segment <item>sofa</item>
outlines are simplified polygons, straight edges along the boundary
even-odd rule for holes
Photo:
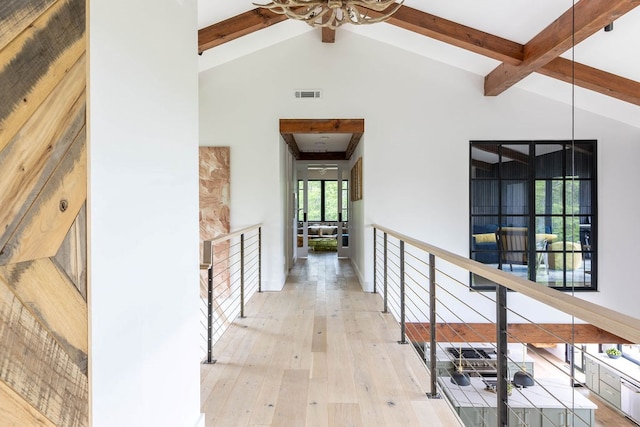
[[[486,225],[474,225],[472,231],[472,238],[471,249],[474,254],[472,259],[485,264],[498,264],[499,260],[498,249],[496,237],[496,232],[499,228],[497,224],[488,224]]]
[[[315,224],[310,224],[308,227],[308,237],[309,241],[313,240],[331,238],[337,239],[337,225]],[[300,226],[298,229],[297,243],[298,241],[298,247],[302,247],[303,243],[303,230]]]

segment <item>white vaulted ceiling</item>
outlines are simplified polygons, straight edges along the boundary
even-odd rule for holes
[[[557,18],[573,7],[574,0],[407,0],[403,5],[468,27],[524,45],[546,28]],[[640,6],[628,12],[614,21],[614,30],[610,32],[599,30],[560,56],[564,58],[638,82],[640,82],[640,55],[636,54],[640,40]],[[348,31],[353,32],[476,74],[486,76],[502,62],[387,23],[365,26],[343,25],[335,31],[335,43],[340,43],[340,33]],[[635,126],[640,128],[640,106],[579,87],[575,91],[575,96],[568,98],[566,94],[570,84],[539,74],[533,73],[520,81],[515,86],[563,102],[575,102],[576,106]],[[322,43],[319,29],[312,28],[302,22],[286,20],[203,51],[199,59],[201,72],[309,31],[318,32],[317,43]],[[249,0],[199,0],[199,28],[201,29],[257,8]],[[624,0],[607,0],[613,3],[624,3]],[[633,0],[626,0],[631,4],[639,3]],[[580,0],[586,2],[603,0]]]

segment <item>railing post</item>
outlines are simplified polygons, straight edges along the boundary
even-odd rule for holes
[[[377,255],[376,250],[377,246],[377,231],[375,227],[373,229],[373,267],[374,271],[373,282],[373,294],[377,293]]]
[[[240,239],[240,299],[240,317],[244,318],[244,310],[245,288],[245,270],[244,263],[245,259],[244,234],[241,234]]]
[[[401,339],[397,342],[403,345],[407,343],[405,336],[406,325],[405,316],[405,280],[404,249],[404,241],[400,240],[400,306],[401,328]]]
[[[508,376],[507,355],[507,288],[498,284],[496,291],[496,311],[497,355],[497,424],[499,427],[508,426],[508,402],[507,383],[509,380]]]
[[[207,290],[208,294],[207,311],[207,363],[213,364],[217,362],[212,357],[213,333],[213,292],[213,245],[211,245],[211,261],[208,270]]]
[[[262,250],[261,245],[262,241],[261,232],[261,227],[259,227],[258,230],[258,292],[260,293],[262,292],[262,288],[261,283],[262,285],[261,274],[262,269],[261,266],[261,258]]]
[[[429,254],[429,301],[430,323],[430,393],[428,394],[430,398],[439,398],[440,396],[437,390],[437,370],[436,347],[436,321],[436,282],[435,277],[436,273],[435,264],[435,257],[433,254]]]
[[[383,268],[384,272],[384,297],[383,295],[384,300],[384,304],[383,313],[388,313],[388,243],[388,237],[386,231],[384,234],[383,248],[384,254],[384,264]]]

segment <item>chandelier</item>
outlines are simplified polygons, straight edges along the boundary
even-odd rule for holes
[[[268,9],[277,14],[285,14],[289,19],[301,20],[314,27],[326,27],[334,29],[345,23],[358,24],[371,24],[385,21],[400,8],[404,0],[397,3],[393,0],[273,0],[268,4],[253,4],[260,7]],[[375,18],[368,15],[371,11],[382,12],[394,4],[396,5],[391,11]]]

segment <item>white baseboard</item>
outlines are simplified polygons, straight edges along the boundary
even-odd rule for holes
[[[201,413],[197,421],[194,425],[194,427],[205,427],[205,414],[203,413]]]
[[[372,287],[371,287],[366,283],[365,279],[357,265],[352,258],[351,260],[350,258],[350,262],[358,280],[361,287],[363,291],[368,292],[372,291]]]

